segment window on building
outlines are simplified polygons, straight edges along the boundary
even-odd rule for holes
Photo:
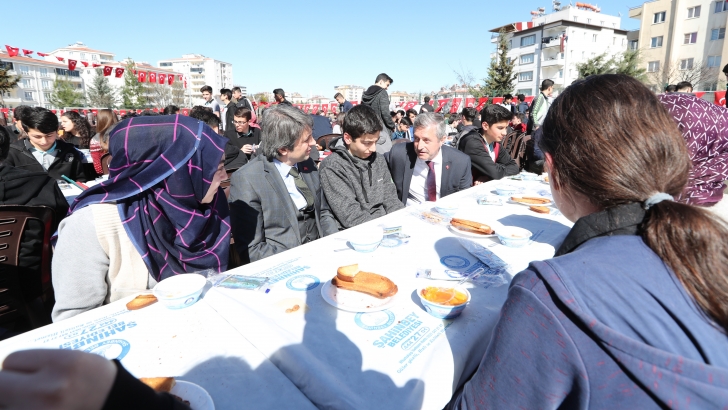
[[[721,57],[720,55],[716,55],[714,56],[708,56],[707,61],[707,66],[710,67],[720,67],[721,63]]]
[[[563,69],[560,69],[558,73],[558,78],[563,78]]]
[[[728,11],[728,2],[724,1],[718,1],[717,3],[716,1],[714,12],[717,13]]]
[[[42,77],[49,77],[49,72],[47,68],[40,68],[39,70],[41,78]]]
[[[523,72],[519,73],[518,78],[518,79],[520,82],[531,81],[533,80],[533,72],[531,71],[527,72]]]
[[[688,8],[688,18],[696,18],[700,16],[701,8],[701,6],[694,6],[696,7],[692,7]]]
[[[653,20],[653,24],[661,23],[665,22],[666,14],[666,12],[665,11],[661,11],[663,12],[654,13]]]
[[[92,59],[93,61],[97,61],[98,59],[98,55],[96,54],[92,54]]]
[[[600,21],[600,25],[603,26],[605,25],[605,22],[604,21]]]
[[[75,52],[74,51],[70,51],[69,54],[70,56],[74,56],[75,54]]]
[[[508,48],[509,50],[512,49],[512,44],[513,40],[512,39],[508,41]]]
[[[705,83],[703,86],[703,91],[713,92],[717,91],[717,82],[713,82],[711,83]]]
[[[31,86],[31,80],[29,79],[21,79],[21,84],[23,88],[30,88]]]
[[[590,24],[591,24],[591,19],[589,18],[587,18],[587,23]]]
[[[532,89],[518,89],[516,92],[517,96],[518,94],[522,94],[525,96],[531,96],[532,94]]]
[[[49,92],[44,92],[43,95],[45,100],[50,100],[51,96],[51,93]]]
[[[632,50],[637,50],[638,48],[638,44],[639,44],[638,40],[631,40],[629,43],[629,49]]]
[[[695,33],[686,33],[684,36],[684,44],[695,44],[697,41],[697,32],[693,32]]]
[[[29,66],[19,65],[18,68],[19,73],[22,75],[29,75]]]
[[[52,104],[44,104],[44,108],[48,109],[52,109]]]
[[[80,57],[81,59],[85,59],[86,57],[86,53],[80,53]]]
[[[531,35],[523,37],[520,40],[520,46],[522,47],[529,46],[535,44],[536,39],[535,36],[536,35]]]
[[[653,48],[662,47],[663,43],[663,36],[658,36],[656,37],[652,37],[651,40],[650,47]]]
[[[24,99],[32,101],[33,99],[33,92],[24,92]]]
[[[659,71],[660,67],[660,61],[652,61],[648,63],[648,72],[655,72]]]
[[[577,22],[578,21],[578,17],[576,16],[574,16],[573,19],[574,22]]]
[[[586,57],[585,52],[586,51],[582,51],[582,53],[581,58],[584,59]]]
[[[597,42],[598,35],[597,34],[593,34],[592,37],[592,42]]]
[[[531,54],[527,54],[520,56],[520,64],[530,64],[534,62],[534,55],[532,52]]]
[[[168,62],[162,62],[158,65],[160,65],[160,67],[171,67],[172,65],[172,63]]]
[[[693,68],[694,59],[692,58],[687,58],[689,59],[684,59],[680,60],[680,70],[689,70]]]
[[[49,80],[42,80],[42,87],[44,90],[48,90],[52,89],[52,82]]]
[[[725,28],[720,28],[716,29],[712,29],[711,32],[711,40],[715,40],[724,39],[725,35]]]
[[[613,37],[613,43],[611,44],[616,45],[616,42],[617,38],[615,37]]]

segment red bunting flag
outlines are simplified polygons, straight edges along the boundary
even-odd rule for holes
[[[172,74],[168,75],[167,82],[168,80],[168,85],[173,85],[174,79],[174,75],[170,75]]]
[[[4,108],[0,109],[0,110],[3,114],[7,114],[9,113],[9,109],[7,108]]]
[[[181,80],[183,79],[183,75],[179,74],[181,75],[178,75],[178,80],[182,81]]]
[[[530,105],[534,99],[536,97],[534,96],[526,96],[524,101]]]
[[[122,110],[119,111],[120,115],[126,115],[127,111],[122,109]]]
[[[183,115],[188,116],[189,114],[189,109],[187,108],[183,108],[181,111]]]
[[[55,114],[57,113],[57,110],[51,110],[52,113]]]
[[[473,108],[475,105],[475,98],[466,98],[465,103],[465,107],[468,108]]]
[[[138,71],[137,75],[138,81],[142,83],[146,81],[146,77],[147,73],[143,71]]]
[[[120,67],[119,67],[115,69],[115,76],[116,78],[120,78],[123,76],[125,69]]]
[[[697,98],[702,99],[703,95],[704,97],[705,92],[695,92],[693,93]]]
[[[504,98],[502,97],[494,97],[492,101],[492,104],[501,104],[503,102]]]
[[[359,101],[351,101],[351,104],[354,106],[359,105]]]
[[[158,76],[159,84],[163,84],[162,85],[166,84],[166,74],[159,74]]]
[[[306,113],[308,113],[311,107],[311,105],[309,104],[305,104],[303,110]]]
[[[449,99],[439,99],[438,101],[437,99],[438,105],[438,106],[435,110],[435,112],[439,112],[443,110],[444,106],[451,100]]]
[[[153,110],[152,111],[156,113],[160,112],[159,111],[159,109],[157,108],[153,108]]]
[[[330,107],[331,112],[336,112],[338,107],[338,104],[336,103],[332,103],[331,102]]]
[[[13,57],[18,56],[19,50],[20,49],[16,47],[12,47],[8,45],[5,45],[6,48],[8,53],[9,57]]]
[[[92,109],[91,112],[95,115],[99,114],[98,113],[98,110],[96,109]]]
[[[461,103],[463,99],[460,97],[456,98],[454,98],[453,101],[450,111],[450,113],[457,113]]]
[[[185,78],[183,82],[184,89],[187,89],[187,81]]]
[[[63,61],[66,60],[62,57],[56,56],[57,60],[59,61]]]
[[[96,63],[92,63],[92,67],[95,68],[100,67],[101,65]]]
[[[111,75],[113,68],[109,66],[104,66],[103,70],[103,74],[104,76],[108,76]]]
[[[137,114],[141,114],[143,111],[144,110],[138,109],[136,110]]]
[[[483,97],[479,98],[477,107],[476,108],[477,111],[481,111],[484,106],[487,102],[488,101],[488,97]]]
[[[22,49],[24,55],[28,55],[33,54],[33,51],[32,50]]]
[[[152,83],[156,83],[157,81],[157,74],[153,72],[149,72],[148,76],[149,78],[149,82]]]
[[[726,92],[725,90],[723,91],[716,91],[714,95],[714,103],[717,105],[722,106],[726,106]]]
[[[328,112],[329,105],[327,104],[322,104],[321,107],[321,111],[322,111],[325,116]]]
[[[313,104],[311,108],[312,108],[311,114],[317,114],[319,110],[320,106],[320,104]]]
[[[75,70],[77,63],[77,61],[75,60],[69,59],[68,62],[68,69],[72,71]]]
[[[417,101],[411,101],[406,103],[405,103],[403,107],[403,110],[406,111],[413,108],[416,104],[417,106]]]
[[[38,52],[36,53],[38,56],[45,57],[49,55],[50,54]]]
[[[89,63],[84,61],[81,61],[81,63],[85,66],[83,67],[88,67]]]

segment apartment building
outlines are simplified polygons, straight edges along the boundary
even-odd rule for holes
[[[722,57],[728,53],[728,45],[725,41],[725,32],[728,19],[728,1],[674,0],[656,0],[646,2],[640,6],[630,9],[628,17],[640,20],[640,28],[635,40],[630,41],[630,47],[641,49],[643,63],[648,72],[652,86],[655,91],[662,90],[668,84],[674,84],[681,81],[688,81],[692,83],[695,91],[716,91],[719,83],[726,78],[721,72],[726,59]]]
[[[606,52],[608,58],[627,50],[627,31],[620,28],[622,18],[601,13],[598,7],[587,4],[577,3],[580,7],[570,6],[556,7],[552,13],[547,13],[542,9],[532,12],[532,21],[513,23],[492,29],[491,43],[497,44],[500,31],[505,31],[509,45],[508,57],[514,64],[516,76],[515,93],[528,96],[537,94],[541,82],[546,79],[553,80],[557,89],[570,85],[578,76],[576,65]],[[496,53],[492,53],[490,58],[496,58]]]
[[[192,104],[195,105],[204,103],[200,89],[202,86],[207,85],[211,86],[213,90],[213,94],[218,94],[220,89],[225,88],[233,89],[233,68],[232,64],[204,56],[200,54],[185,54],[181,58],[161,60],[157,63],[159,68],[172,70],[181,73],[186,82]]]
[[[13,76],[21,76],[18,86],[9,92],[5,92],[2,97],[5,108],[13,108],[21,105],[38,106],[50,109],[58,109],[64,107],[56,107],[51,104],[50,99],[54,82],[57,76],[67,77],[80,91],[85,92],[85,83],[78,70],[69,71],[66,64],[23,56],[16,56],[10,57],[6,52],[0,52],[0,67],[9,69],[9,74]]]
[[[365,88],[361,86],[351,85],[341,85],[339,86],[335,86],[334,89],[335,90],[331,97],[337,93],[341,93],[347,101],[361,101],[363,93],[365,90]]]

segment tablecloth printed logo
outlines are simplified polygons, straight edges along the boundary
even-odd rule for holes
[[[440,259],[441,264],[451,269],[460,269],[470,266],[470,261],[463,257],[455,255],[447,255]]]
[[[380,244],[380,246],[390,248],[398,247],[402,245],[404,242],[398,238],[388,237],[385,236]]]
[[[121,360],[127,355],[130,349],[130,345],[126,340],[118,339],[111,339],[95,344],[83,350],[86,352],[96,354],[110,360]]]
[[[96,342],[107,340],[114,340],[109,338],[113,336],[118,338],[118,333],[124,332],[128,329],[134,328],[137,324],[133,321],[117,321],[115,318],[110,320],[102,320],[79,329],[74,329],[68,334],[60,335],[65,339],[73,339],[60,345],[57,348],[64,349],[69,349],[76,350]]]
[[[396,316],[388,310],[382,310],[384,311],[364,313],[361,312],[356,314],[354,318],[356,324],[363,329],[372,331],[385,329],[393,324]]]
[[[418,333],[418,328],[422,325],[422,321],[419,320],[419,316],[413,312],[407,316],[373,342],[373,345],[380,348],[385,348],[386,346],[393,347],[410,337]]]
[[[286,282],[286,286],[290,289],[296,291],[306,291],[311,290],[315,288],[320,284],[320,280],[316,277],[311,275],[300,275],[295,277],[291,278]]]

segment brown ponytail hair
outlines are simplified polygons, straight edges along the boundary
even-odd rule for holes
[[[677,197],[687,183],[690,164],[686,143],[671,116],[653,93],[637,80],[625,75],[598,75],[575,83],[562,92],[549,109],[543,125],[543,133],[539,147],[553,158],[551,176],[555,184],[584,195],[596,206],[602,209],[628,203],[643,202],[653,194],[662,192]],[[728,333],[728,249],[723,242],[728,236],[728,228],[723,220],[703,209],[675,202],[664,201],[650,207],[641,228],[642,239],[671,269],[698,306],[724,333]]]

